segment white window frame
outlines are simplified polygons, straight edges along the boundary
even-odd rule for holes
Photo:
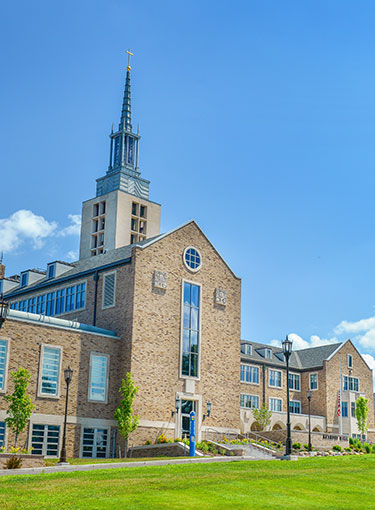
[[[2,389],[0,389],[0,394],[5,394],[7,390],[8,376],[9,357],[11,341],[10,338],[6,337],[0,337],[0,340],[8,342],[7,343],[7,347],[5,363],[4,376],[4,384]]]
[[[290,411],[291,414],[302,414],[302,404],[300,400],[292,399],[290,401],[290,405],[293,402],[299,403],[300,407],[300,413],[297,413]]]
[[[314,373],[309,373],[309,390],[313,391],[317,391],[319,388],[319,382],[318,373],[316,372],[312,372]],[[317,387],[315,388],[311,388],[311,377],[312,375],[316,375],[316,381]]]
[[[353,356],[350,354],[347,355],[347,360],[348,368],[352,369],[353,367]]]
[[[194,246],[188,246],[184,249],[183,254],[183,263],[185,267],[188,271],[192,273],[196,273],[200,271],[202,269],[203,265],[203,261],[201,253],[199,249]],[[185,257],[186,254],[189,249],[192,249],[196,251],[200,257],[200,264],[196,269],[190,268],[186,262]]]
[[[117,272],[116,270],[114,271],[107,272],[103,275],[102,294],[102,310],[112,308],[116,306],[116,292],[117,276]],[[114,275],[114,289],[113,304],[105,306],[104,304],[105,288],[105,283],[106,277],[112,275]]]
[[[355,377],[351,375],[343,375],[342,378],[342,383],[343,391],[352,391],[353,392],[358,393],[360,392],[359,388],[360,386],[359,381],[359,377]],[[357,390],[353,389],[349,389],[350,385],[349,382],[351,378],[353,381],[353,388],[354,386],[354,380],[357,380],[358,384],[358,388]],[[345,376],[348,380],[348,388],[345,390],[344,381]]]
[[[271,410],[271,400],[277,400],[281,402],[281,410],[279,411],[273,411],[272,409],[272,412],[284,412],[282,411],[283,407],[283,400],[282,398],[274,397],[269,397],[269,410]]]
[[[108,402],[109,375],[110,361],[110,356],[109,354],[93,351],[91,353],[90,351],[89,373],[88,396],[88,401],[90,402],[103,404],[107,404]],[[105,357],[107,360],[106,381],[105,384],[105,399],[103,400],[97,400],[90,397],[91,391],[91,386],[92,364],[92,360],[93,356],[98,356]]]
[[[283,372],[280,370],[268,368],[268,386],[272,388],[282,389],[283,387]],[[280,373],[280,379],[281,385],[279,386],[270,384],[271,375],[271,371]]]
[[[52,399],[56,400],[60,398],[60,393],[61,373],[63,353],[63,347],[52,344],[41,344],[40,355],[39,360],[38,383],[38,391],[37,396],[43,398]],[[41,392],[42,384],[42,374],[43,364],[44,350],[46,347],[55,349],[60,351],[59,369],[58,374],[57,390],[57,394],[55,395],[43,393]]]
[[[259,395],[248,394],[246,393],[241,393],[240,396],[240,405],[241,409],[251,410],[254,409],[259,409],[260,399]],[[257,398],[258,400],[258,407],[245,407],[241,406],[241,397],[242,395],[253,398]]]
[[[260,371],[259,366],[251,364],[245,363],[241,363],[240,366],[240,383],[243,384],[248,384],[258,386],[260,385]],[[241,366],[243,365],[248,367],[257,368],[258,370],[258,383],[254,382],[244,381],[241,380]]]
[[[272,350],[268,348],[266,348],[265,351],[265,359],[272,359]]]
[[[91,425],[87,423],[83,423],[81,426],[80,443],[80,458],[88,459],[93,458],[91,459],[104,458],[109,458],[110,447],[111,441],[111,427],[107,426],[102,426],[95,424],[96,425]],[[104,457],[83,457],[83,443],[84,429],[93,429],[95,430],[100,429],[107,430],[107,439],[106,456]],[[96,439],[96,431],[94,434],[94,439]]]
[[[289,376],[290,375],[298,376],[299,378],[299,385],[300,389],[298,390],[294,388],[288,388],[292,391],[302,392],[301,391],[301,374],[293,372],[289,372]],[[288,384],[289,386],[289,382],[288,380]]]
[[[243,343],[242,346],[244,350],[240,352],[242,352],[242,354],[248,355],[252,355],[252,346],[251,344]],[[249,351],[250,352],[246,352],[247,348]]]
[[[61,445],[63,429],[63,425],[60,423],[51,423],[53,422],[45,423],[40,423],[40,419],[39,421],[30,422],[29,442],[30,446],[32,445],[33,427],[35,425],[44,425],[44,433],[47,432],[47,436],[43,435],[42,455],[47,458],[53,458],[51,459],[58,458],[60,455]],[[47,455],[47,447],[48,427],[50,426],[55,426],[59,427],[59,433],[57,447],[57,455]],[[47,431],[46,429],[47,426]]]
[[[200,379],[201,348],[202,342],[202,291],[203,287],[201,283],[185,279],[182,279],[181,289],[180,326],[180,360],[179,375],[181,379],[190,379],[199,381]],[[199,310],[199,338],[198,361],[198,376],[187,376],[182,374],[182,364],[183,342],[183,330],[184,308],[184,283],[195,285],[200,287]]]

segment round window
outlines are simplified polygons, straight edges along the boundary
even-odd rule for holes
[[[202,263],[202,259],[200,254],[198,250],[196,248],[192,247],[187,247],[184,252],[183,258],[186,266],[189,270],[194,272],[198,271],[201,267]]]

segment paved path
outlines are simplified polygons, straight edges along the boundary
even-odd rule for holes
[[[235,457],[215,457],[193,458],[167,459],[148,461],[121,462],[113,463],[93,464],[75,465],[55,466],[32,468],[24,468],[12,470],[0,470],[0,476],[35,474],[63,472],[88,471],[96,469],[131,468],[147,466],[160,466],[178,464],[205,463],[220,462],[256,461],[261,459],[250,456],[237,456]]]

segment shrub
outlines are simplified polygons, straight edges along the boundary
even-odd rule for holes
[[[162,434],[157,438],[156,443],[159,444],[167,443],[168,441],[164,434]]]
[[[200,450],[205,454],[207,454],[209,450],[209,446],[208,445],[205,441],[201,441],[203,442],[199,443],[196,445],[199,450]]]
[[[309,445],[308,444],[304,444],[303,446],[306,451],[310,450],[309,449]]]
[[[371,453],[374,454],[375,454],[375,444],[373,444],[372,447]]]
[[[219,451],[220,455],[225,456],[225,452],[226,453],[224,449],[220,449]]]
[[[350,437],[349,438],[349,444],[350,446],[354,446],[356,442],[356,440],[354,438]]]
[[[150,440],[146,440],[145,443],[145,445],[152,445],[152,441]]]
[[[301,449],[301,443],[297,442],[295,443],[293,443],[292,446],[293,449],[297,450]]]
[[[343,449],[347,452],[351,452],[352,450],[352,448],[351,447],[347,447]]]
[[[369,454],[371,451],[371,445],[367,443],[364,443],[364,448],[367,454]]]
[[[363,446],[360,440],[357,440],[356,446],[357,446],[358,451],[362,451]]]
[[[21,457],[17,457],[16,455],[12,455],[7,461],[5,465],[5,469],[17,469],[21,468],[22,462],[22,461]]]
[[[227,438],[224,436],[222,442],[225,444],[229,442]]]
[[[175,443],[179,442],[183,442],[183,440],[182,439],[178,437],[179,438],[175,438],[174,442],[177,442]]]
[[[342,451],[342,447],[339,445],[333,445],[332,450],[333,448],[333,451],[341,452]]]
[[[218,454],[218,450],[215,448],[213,448],[209,451],[213,454],[212,455],[216,456]]]

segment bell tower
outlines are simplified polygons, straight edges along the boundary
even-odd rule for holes
[[[120,122],[117,130],[110,133],[110,153],[108,170],[104,176],[97,179],[96,197],[83,203],[80,249],[80,259],[98,255],[119,247],[135,243],[156,235],[160,234],[160,221],[161,205],[149,200],[149,191],[150,181],[142,178],[139,169],[139,150],[140,134],[133,132],[131,113],[131,70],[130,59],[133,55],[129,48],[123,101]]]

